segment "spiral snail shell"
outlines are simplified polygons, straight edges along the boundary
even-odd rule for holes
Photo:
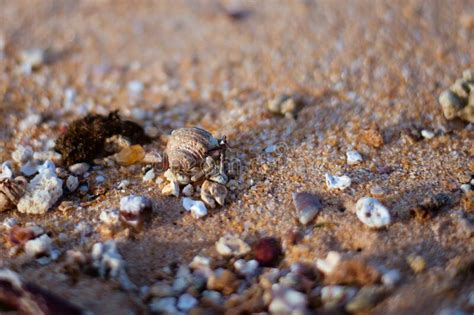
[[[172,132],[165,151],[166,155],[165,159],[169,168],[173,170],[186,173],[191,171],[192,168],[200,166],[211,151],[219,150],[225,146],[225,140],[217,140],[212,134],[205,130],[197,127],[191,128],[183,128],[177,129]]]

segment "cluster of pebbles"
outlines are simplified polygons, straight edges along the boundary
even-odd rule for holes
[[[92,273],[101,278],[117,282],[122,290],[136,294],[151,312],[163,314],[244,314],[248,313],[295,314],[310,314],[314,312],[366,312],[395,290],[402,278],[401,271],[370,263],[332,251],[326,257],[310,261],[288,263],[284,260],[285,252],[296,240],[283,241],[270,236],[249,241],[231,234],[220,237],[211,253],[194,257],[191,263],[165,267],[161,270],[160,279],[150,286],[140,286],[132,282],[127,273],[127,265],[114,240],[95,243],[85,250],[72,249],[65,252],[62,266],[68,275]],[[226,138],[218,139],[202,128],[178,128],[171,133],[163,155],[147,150],[143,145],[156,130],[145,132],[133,122],[122,121],[115,111],[107,116],[89,115],[73,124],[69,130],[94,141],[89,148],[84,148],[81,137],[69,137],[67,133],[60,137],[57,144],[46,139],[43,152],[36,152],[28,145],[18,145],[12,155],[12,161],[3,162],[0,177],[0,211],[7,211],[17,208],[18,212],[29,215],[44,215],[57,204],[61,210],[71,206],[70,201],[60,202],[62,198],[77,195],[96,196],[100,194],[101,185],[106,179],[99,171],[105,167],[134,165],[139,162],[162,165],[163,176],[156,176],[157,168],[150,166],[143,178],[143,182],[153,182],[159,185],[162,195],[180,197],[183,208],[196,218],[206,217],[208,209],[226,205],[229,179],[225,165]],[[0,274],[0,301],[27,314],[86,314],[87,312],[32,284],[23,282],[19,275],[8,269],[1,269]],[[6,220],[1,228],[7,232],[11,256],[24,255],[42,265],[61,259],[61,252],[55,241],[43,227],[31,223],[20,226],[12,220]],[[142,231],[153,211],[153,201],[144,196],[132,194],[121,197],[119,207],[102,210],[99,217],[101,236],[119,239],[124,228]],[[449,89],[440,95],[439,100],[446,119],[460,118],[473,123],[474,75],[472,70],[468,70]],[[393,221],[390,210],[374,197],[364,196],[355,201],[351,209],[357,218],[368,228],[376,230],[388,227]],[[292,196],[299,223],[305,227],[310,226],[323,210],[323,203],[319,197],[310,192],[294,192]],[[280,95],[268,102],[267,109],[272,113],[295,119],[302,102],[298,96]],[[412,215],[422,222],[433,215],[448,202],[441,194],[412,208]],[[352,179],[347,175],[326,173],[322,179],[332,194],[350,190]],[[452,215],[467,240],[474,235],[474,227],[470,214],[460,210]],[[44,61],[44,51],[30,51],[22,56],[24,72],[29,74]],[[463,185],[463,207],[472,211],[474,178],[468,178]],[[366,129],[362,140],[377,148],[385,142],[377,128]],[[420,254],[406,257],[407,265],[417,274],[426,268],[426,262]],[[363,163],[364,159],[358,151],[350,150],[346,152],[346,163],[351,166]],[[466,264],[449,271],[449,280],[457,281],[461,270],[472,268],[474,262],[468,260]],[[128,87],[132,94],[139,94],[144,87],[138,82],[131,82]],[[20,125],[24,130],[39,121],[34,115]],[[463,307],[469,310],[474,309],[474,298],[470,298]],[[99,173],[90,183],[91,168]],[[425,132],[424,137],[430,140],[434,135]],[[117,188],[128,185],[124,179]],[[93,130],[83,123],[95,125]],[[95,156],[99,150],[102,156]]]

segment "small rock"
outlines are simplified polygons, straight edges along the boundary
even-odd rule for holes
[[[176,304],[177,302],[175,297],[167,297],[163,298],[154,298],[149,306],[151,311],[156,313],[170,315],[179,314],[178,309],[177,311]]]
[[[145,152],[142,146],[137,144],[125,147],[120,151],[112,156],[113,158],[118,164],[126,166],[132,165],[139,162],[143,160],[145,156]]]
[[[318,214],[322,207],[321,203],[319,198],[313,194],[304,192],[302,193],[293,193],[292,196],[294,205],[297,211],[298,219],[301,224],[306,225],[313,221],[317,214]]]
[[[67,189],[71,192],[73,192],[77,189],[79,185],[79,181],[77,177],[75,176],[69,175],[66,181],[66,185]]]
[[[191,295],[187,293],[185,294],[184,294],[179,297],[177,305],[179,309],[186,312],[190,310],[199,303],[198,302],[192,295]]]
[[[226,269],[217,269],[214,274],[210,276],[207,283],[207,287],[209,290],[213,290],[221,292],[225,295],[233,294],[237,289],[239,285],[238,279],[236,275],[230,271]]]
[[[347,162],[350,165],[354,165],[362,162],[363,160],[362,155],[358,152],[354,150],[350,150],[346,152]]]
[[[328,284],[339,284],[354,285],[363,286],[369,284],[374,284],[378,282],[380,278],[379,272],[374,268],[368,265],[363,261],[355,259],[340,261],[331,273],[325,274],[324,282]]]
[[[25,243],[25,252],[29,257],[36,258],[42,256],[49,256],[51,252],[52,245],[52,241],[47,234],[44,234],[34,239],[30,240]]]
[[[343,190],[347,188],[351,185],[351,179],[347,175],[339,176],[334,176],[326,172],[325,176],[326,180],[326,184],[329,189],[338,189]]]
[[[421,135],[426,139],[430,139],[434,138],[435,134],[431,131],[423,129],[421,132]]]
[[[34,49],[25,50],[20,53],[20,60],[22,64],[21,66],[22,72],[26,74],[30,74],[33,70],[37,69],[44,63],[46,58],[46,54],[45,50],[38,48],[32,48]]]
[[[131,81],[127,84],[127,86],[128,92],[130,97],[135,98],[140,97],[142,93],[144,88],[144,84],[141,81],[135,80]],[[138,114],[137,115],[138,111],[134,111],[131,113],[135,113],[134,118],[138,120],[144,120],[146,116],[142,114]]]
[[[95,179],[96,183],[103,183],[105,181],[105,177],[101,175],[98,176],[97,175]]]
[[[172,287],[168,284],[163,282],[159,282],[155,284],[150,288],[149,294],[154,297],[167,297],[172,296],[176,293],[175,292]]]
[[[251,277],[255,276],[259,266],[259,264],[257,260],[249,260],[249,261],[242,259],[238,259],[240,260],[235,261],[234,266],[235,270],[241,275],[247,277]]]
[[[223,256],[234,256],[236,257],[245,255],[250,252],[251,249],[249,245],[235,235],[227,234],[219,239],[216,243],[216,249],[219,254]]]
[[[407,258],[407,262],[411,268],[415,273],[419,273],[425,270],[426,266],[426,262],[425,260],[422,256],[418,255],[409,255]]]
[[[386,293],[384,289],[377,287],[362,287],[359,291],[355,297],[346,305],[346,310],[351,313],[366,311],[370,310],[372,308],[383,298]]]
[[[71,171],[74,175],[78,176],[82,176],[83,175],[89,170],[90,166],[88,163],[83,162],[81,163],[77,163],[70,166],[69,167],[69,171]]]
[[[2,163],[1,167],[0,180],[3,179],[13,179],[13,172],[10,160],[6,162]]]
[[[216,202],[223,207],[228,191],[225,185],[210,181],[205,180],[201,187],[201,199],[208,205],[212,208],[216,207]]]
[[[191,197],[194,193],[194,186],[193,188],[192,184],[189,184],[185,186],[182,190],[183,195],[188,196],[186,197]]]
[[[379,148],[383,146],[384,144],[384,140],[382,135],[378,126],[374,124],[362,130],[359,137],[360,142],[364,143],[375,148]]]
[[[395,269],[393,269],[383,274],[381,279],[382,283],[383,284],[389,288],[392,288],[399,283],[401,279],[401,275],[399,270]]]
[[[368,226],[372,228],[380,228],[389,225],[391,221],[390,214],[387,208],[382,205],[378,200],[370,197],[364,197],[359,199],[355,207],[357,216],[361,222]]]
[[[306,295],[293,289],[287,288],[283,286],[275,283],[272,287],[272,292],[273,298],[269,306],[269,310],[271,314],[276,315],[289,315],[306,314],[307,310],[307,303],[308,303]]]
[[[146,218],[152,211],[152,204],[150,200],[142,196],[132,195],[122,198],[120,202],[120,220],[123,222],[136,228],[141,228],[143,225]]]
[[[185,197],[184,197],[182,201],[182,204],[186,211],[191,211],[191,214],[196,218],[200,218],[206,216],[208,212],[206,207],[202,201],[193,200],[189,198]]]
[[[270,237],[266,237],[261,239],[254,245],[254,250],[255,258],[261,266],[269,267],[276,263],[282,252],[280,241],[275,238]]]
[[[331,308],[337,305],[345,303],[354,297],[358,290],[352,287],[336,285],[330,285],[322,288],[321,291],[321,300],[326,308]]]

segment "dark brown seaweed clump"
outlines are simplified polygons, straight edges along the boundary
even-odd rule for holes
[[[80,162],[90,162],[97,158],[103,157],[106,153],[104,149],[106,139],[115,135],[121,135],[129,139],[132,144],[143,144],[151,141],[144,133],[143,128],[134,122],[126,120],[122,120],[119,116],[118,111],[113,111],[108,116],[93,114],[89,114],[83,118],[73,121],[69,126],[67,132],[59,137],[56,142],[55,150],[62,154],[63,162],[68,166]]]

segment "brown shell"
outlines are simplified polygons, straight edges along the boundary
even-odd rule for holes
[[[188,171],[202,163],[210,150],[216,149],[219,145],[217,139],[213,137],[211,133],[201,128],[194,127],[192,128],[181,128],[173,131],[167,145],[166,150],[169,166],[171,169],[183,171]]]

